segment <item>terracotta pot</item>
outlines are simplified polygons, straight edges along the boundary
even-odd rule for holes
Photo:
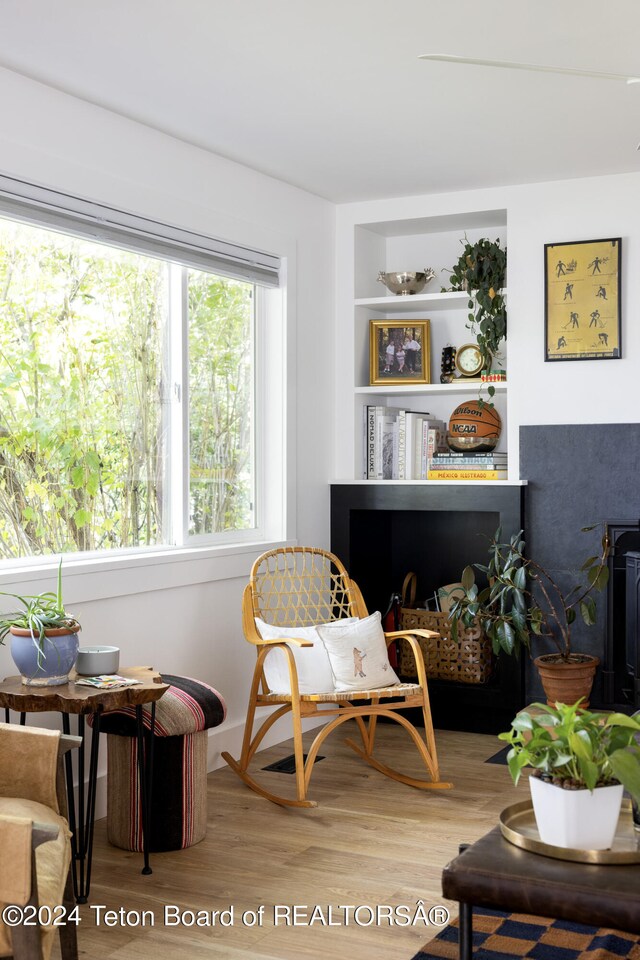
[[[588,707],[590,695],[596,670],[600,662],[598,657],[585,654],[573,654],[568,662],[559,658],[557,654],[546,654],[535,659],[534,663],[538,670],[548,704],[552,706],[559,702],[569,705],[584,697],[582,707]]]

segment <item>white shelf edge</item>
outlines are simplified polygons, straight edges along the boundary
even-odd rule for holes
[[[355,298],[354,303],[355,307],[363,307],[387,314],[396,313],[410,313],[419,312],[426,308],[440,309],[455,308],[466,308],[466,304],[469,299],[469,293],[462,291],[450,291],[446,292],[419,294],[407,296],[384,295],[379,297]],[[500,292],[505,296],[507,292],[505,287]]]
[[[435,293],[419,294],[408,296],[385,296],[369,298],[358,298],[354,300],[355,307],[364,307],[386,313],[393,313],[416,312],[428,307],[438,308],[455,307],[461,307],[470,299],[466,292],[448,292],[446,293]]]
[[[377,485],[390,486],[397,485],[406,486],[410,485],[415,486],[446,486],[450,487],[459,485],[466,486],[524,486],[528,484],[528,480],[471,480],[455,481],[423,480],[408,480],[403,481],[395,480],[336,479],[331,479],[330,485]]]
[[[471,393],[478,392],[482,388],[491,386],[495,387],[496,392],[506,392],[508,385],[508,381],[495,382],[483,384],[479,381],[444,384],[399,385],[354,387],[354,395],[384,395],[391,396],[406,395]],[[489,399],[487,394],[485,399]]]

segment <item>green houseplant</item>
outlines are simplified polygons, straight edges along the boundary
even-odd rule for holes
[[[640,801],[640,745],[635,741],[640,733],[640,722],[621,713],[595,714],[582,709],[579,701],[571,706],[558,703],[554,707],[535,703],[531,711],[523,711],[513,720],[511,730],[498,736],[510,746],[507,760],[510,773],[516,785],[524,768],[531,767],[530,785],[538,829],[543,842],[578,849],[606,849],[611,845],[616,829],[624,786],[636,801]]]
[[[25,684],[43,686],[59,685],[67,682],[69,673],[77,657],[78,645],[78,633],[81,628],[77,619],[65,610],[62,594],[62,561],[59,562],[56,592],[47,591],[37,595],[21,595],[3,592],[0,595],[11,597],[22,604],[23,609],[17,612],[0,614],[0,643],[4,643],[7,636],[12,635],[11,652]]]
[[[550,704],[558,700],[570,704],[582,697],[586,707],[598,661],[597,657],[572,651],[572,627],[579,613],[586,626],[592,626],[596,621],[596,606],[594,593],[605,588],[609,575],[607,560],[609,549],[608,538],[603,537],[599,554],[586,560],[573,587],[565,591],[542,565],[524,554],[525,546],[521,530],[506,542],[501,542],[501,532],[499,528],[490,543],[488,563],[472,565],[486,575],[488,585],[481,589],[476,583],[473,567],[466,567],[462,575],[463,596],[451,607],[452,635],[457,638],[457,627],[460,622],[467,628],[477,619],[491,642],[495,653],[518,654],[522,646],[529,648],[534,637],[547,641],[556,647],[556,653],[543,653],[534,660]],[[584,532],[592,531],[594,526],[583,528]]]
[[[507,257],[507,249],[501,247],[499,239],[492,241],[483,238],[471,244],[465,235],[463,242],[463,252],[451,270],[452,288],[469,292],[469,325],[483,354],[487,371],[490,372],[493,357],[498,351],[507,334],[507,318],[505,297],[501,291],[505,284]]]

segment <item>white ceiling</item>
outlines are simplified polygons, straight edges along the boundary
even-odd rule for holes
[[[628,74],[640,73],[640,0],[164,0],[0,0],[0,64],[31,77],[337,202],[640,170],[640,86],[585,78],[420,61],[418,55],[430,52],[531,62]]]

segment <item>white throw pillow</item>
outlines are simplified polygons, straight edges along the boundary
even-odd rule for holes
[[[287,626],[283,627],[268,624],[259,618],[255,618],[255,624],[262,638],[266,640],[276,639],[285,641],[290,638],[294,638],[313,641],[313,647],[302,648],[295,645],[291,646],[298,674],[299,693],[310,694],[332,692],[334,688],[333,675],[327,652],[318,634],[316,626],[298,627]],[[264,672],[266,681],[272,693],[290,693],[290,685],[287,656],[283,650],[275,649],[268,653],[264,663]],[[339,623],[352,623],[356,618],[346,618]]]
[[[334,686],[337,691],[362,690],[391,686],[400,682],[389,661],[380,612],[376,612],[361,620],[357,619],[349,624],[345,619],[318,626],[317,630],[327,651],[334,679]]]

